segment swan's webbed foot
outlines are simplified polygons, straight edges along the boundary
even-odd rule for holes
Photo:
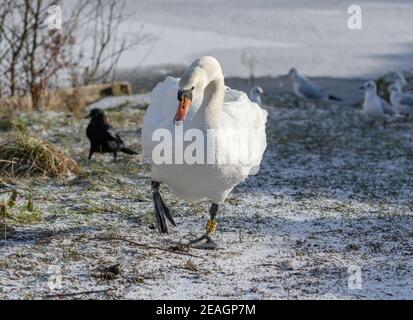
[[[169,208],[165,203],[162,198],[159,191],[160,183],[152,180],[151,185],[153,195],[155,214],[156,221],[159,233],[168,233],[168,228],[167,224],[166,219],[173,225],[176,226],[176,224],[172,216]]]
[[[218,204],[212,203],[211,207],[210,208],[210,219],[207,224],[206,227],[206,233],[202,236],[194,240],[190,241],[191,247],[198,249],[215,249],[218,247],[214,240],[211,238],[211,234],[215,232],[217,226],[217,222],[215,221],[215,217],[218,211]]]
[[[216,243],[211,237],[209,234],[204,234],[204,235],[196,239],[190,241],[191,248],[200,249],[210,250],[215,249],[218,247]]]

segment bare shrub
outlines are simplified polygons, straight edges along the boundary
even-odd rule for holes
[[[147,35],[143,34],[141,29],[134,33],[123,34],[120,29],[121,23],[127,19],[132,13],[126,12],[125,1],[107,0],[99,0],[95,1],[79,0],[74,6],[72,1],[18,0],[5,0],[0,3],[0,72],[2,76],[0,80],[0,97],[30,96],[30,105],[35,109],[46,108],[48,99],[45,95],[53,89],[67,85],[78,86],[110,80],[123,53],[141,43],[147,39]],[[49,29],[47,23],[49,15],[48,10],[50,6],[60,4],[63,11],[62,29]]]

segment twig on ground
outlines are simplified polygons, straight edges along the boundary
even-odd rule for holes
[[[46,295],[45,297],[47,298],[58,297],[63,297],[81,295],[87,294],[100,293],[107,292],[115,289],[111,288],[108,288],[108,289],[97,290],[87,291],[78,292],[68,293],[62,293]]]
[[[171,253],[183,255],[198,258],[205,260],[205,258],[201,256],[196,255],[189,253],[177,251],[166,248],[155,246],[148,245],[144,243],[139,243],[128,239],[117,237],[93,237],[95,238],[90,238],[87,240],[117,241],[121,241],[126,242],[133,245],[138,246],[145,249],[150,249],[163,251]]]

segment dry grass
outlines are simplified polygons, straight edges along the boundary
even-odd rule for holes
[[[44,176],[55,177],[64,177],[78,173],[80,168],[76,161],[69,157],[66,152],[48,141],[29,136],[28,134],[17,131],[15,131],[8,140],[0,145],[0,175],[14,177]]]
[[[68,111],[73,112],[75,116],[80,116],[84,110],[86,106],[99,100],[104,97],[111,96],[132,95],[132,86],[126,82],[114,82],[112,83],[103,83],[74,87],[62,88],[46,90],[41,93],[39,107],[40,105],[40,110],[49,111]],[[20,112],[34,112],[32,99],[30,95],[24,96],[12,96],[0,97],[0,116],[10,116]]]

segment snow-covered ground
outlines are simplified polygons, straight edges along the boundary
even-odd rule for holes
[[[153,40],[125,54],[120,62],[120,67],[129,69],[138,66],[145,66],[165,64],[180,64],[187,65],[201,55],[212,55],[219,59],[227,76],[248,76],[248,69],[242,62],[243,52],[252,53],[258,61],[255,72],[257,76],[268,75],[276,76],[287,73],[288,69],[294,65],[310,76],[353,77],[376,77],[392,70],[413,68],[412,32],[408,31],[413,29],[413,2],[409,0],[362,0],[358,1],[336,0],[301,0],[297,1],[283,0],[193,0],[189,1],[175,0],[161,0],[135,1],[129,0],[128,10],[136,12],[134,16],[122,26],[126,34],[136,31],[143,25],[143,31],[151,34]],[[348,7],[353,4],[361,5],[362,13],[362,30],[355,31],[347,29]]]
[[[131,105],[135,107],[146,107],[150,102],[150,92],[145,94],[140,94],[120,96],[113,96],[105,97],[87,106],[87,110],[91,110],[95,108],[106,110],[117,108],[121,105]]]
[[[288,93],[267,100],[269,116],[268,130],[268,146],[259,175],[251,177],[234,190],[223,206],[216,235],[220,250],[202,251],[188,248],[184,245],[190,239],[201,234],[207,219],[208,203],[186,204],[162,188],[164,199],[173,208],[178,226],[167,236],[160,236],[155,229],[147,166],[137,157],[122,155],[117,163],[112,163],[112,157],[99,155],[91,162],[87,162],[88,142],[83,132],[87,123],[59,113],[37,114],[31,116],[29,131],[46,134],[54,143],[67,147],[83,168],[83,173],[68,182],[45,179],[17,180],[1,185],[1,191],[16,188],[20,195],[8,221],[7,238],[0,243],[0,298],[43,298],[158,299],[191,298],[252,299],[273,298],[292,299],[319,298],[382,299],[413,299],[413,201],[413,157],[413,123],[393,123],[386,129],[364,123],[359,110],[350,106],[323,106],[299,105]],[[108,118],[114,127],[120,128],[127,145],[140,150],[140,141],[135,132],[141,124],[144,110],[124,107],[118,110],[108,110]],[[29,192],[33,194],[35,213],[24,213]],[[0,133],[1,140],[7,133]]]

